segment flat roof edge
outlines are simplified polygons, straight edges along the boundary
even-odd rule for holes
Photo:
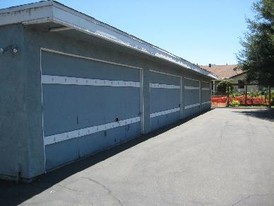
[[[52,10],[53,2],[51,1],[45,1],[41,2],[34,3],[18,6],[11,7],[4,9],[0,9],[0,26],[8,25],[13,24],[26,22],[31,21],[41,20],[44,19],[45,21],[48,20],[52,19]]]
[[[193,64],[182,58],[172,54],[160,48],[129,34],[97,20],[87,15],[77,11],[57,2],[51,0],[47,1],[39,2],[0,10],[0,26],[18,23],[29,24],[34,24],[52,21],[87,34],[95,36],[103,39],[138,51],[173,63],[182,67],[206,76],[213,79],[218,79],[213,74],[205,70],[194,64]]]

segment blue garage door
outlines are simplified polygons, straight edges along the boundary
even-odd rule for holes
[[[210,109],[211,107],[211,87],[210,82],[201,82],[201,104],[202,110]]]
[[[51,169],[84,156],[94,153],[125,141],[140,135],[141,131],[140,125],[140,69],[112,63],[108,63],[87,58],[54,52],[46,50],[42,50],[41,55],[43,103],[43,116],[46,165],[47,170]]]
[[[193,115],[199,112],[200,112],[200,97],[200,81],[198,80],[186,78],[184,78],[184,90],[185,94],[184,103],[185,107],[184,108],[185,116],[188,116]]]
[[[181,79],[179,76],[152,71],[150,71],[150,121],[151,131],[159,128],[177,121],[180,119],[181,103],[180,105],[181,97]]]

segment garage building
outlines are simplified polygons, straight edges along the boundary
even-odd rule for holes
[[[59,3],[54,1],[44,1],[0,10],[0,141],[0,177],[5,178],[18,178],[27,180],[68,163],[111,147],[203,111],[210,109],[210,81],[215,78],[212,74],[185,60],[146,42]]]

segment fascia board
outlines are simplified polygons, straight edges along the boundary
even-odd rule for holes
[[[37,22],[39,22],[37,23],[49,21],[53,18],[52,11],[52,4],[51,0],[46,2],[42,2],[25,5],[0,10],[0,26],[13,24],[20,23],[27,24]]]
[[[47,22],[52,22],[57,23],[62,25],[99,38],[115,43],[160,59],[165,60],[178,65],[182,67],[209,77],[215,79],[215,77],[210,73],[191,63],[184,59],[174,55],[162,49],[126,33],[122,31],[97,20],[82,13],[65,6],[57,2],[51,1],[47,1],[45,2],[41,2],[4,9],[0,10],[0,25],[6,25],[18,23],[29,24],[37,24]]]
[[[60,24],[87,34],[95,36],[112,42],[144,53],[151,56],[160,58],[179,65],[183,67],[215,79],[216,78],[206,71],[195,65],[185,60],[148,43],[128,34],[110,26],[87,16],[81,13],[56,3],[54,3],[53,14],[53,21]]]

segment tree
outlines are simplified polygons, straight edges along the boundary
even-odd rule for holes
[[[233,90],[233,85],[231,81],[229,80],[224,80],[220,81],[217,85],[217,88],[218,92],[223,93],[221,94],[226,94],[227,98],[227,103],[226,105],[228,108],[229,104],[229,95]]]
[[[237,56],[239,65],[243,70],[247,72],[247,81],[256,81],[260,84],[266,86],[274,86],[274,0],[261,0],[253,4],[253,8],[256,13],[255,20],[247,19],[248,29],[249,31],[246,33],[245,38],[241,43],[243,47],[243,51],[242,49]]]
[[[232,92],[233,90],[233,85],[231,81],[229,80],[224,80],[220,81],[217,85],[217,91],[223,94],[227,94],[226,95]]]

